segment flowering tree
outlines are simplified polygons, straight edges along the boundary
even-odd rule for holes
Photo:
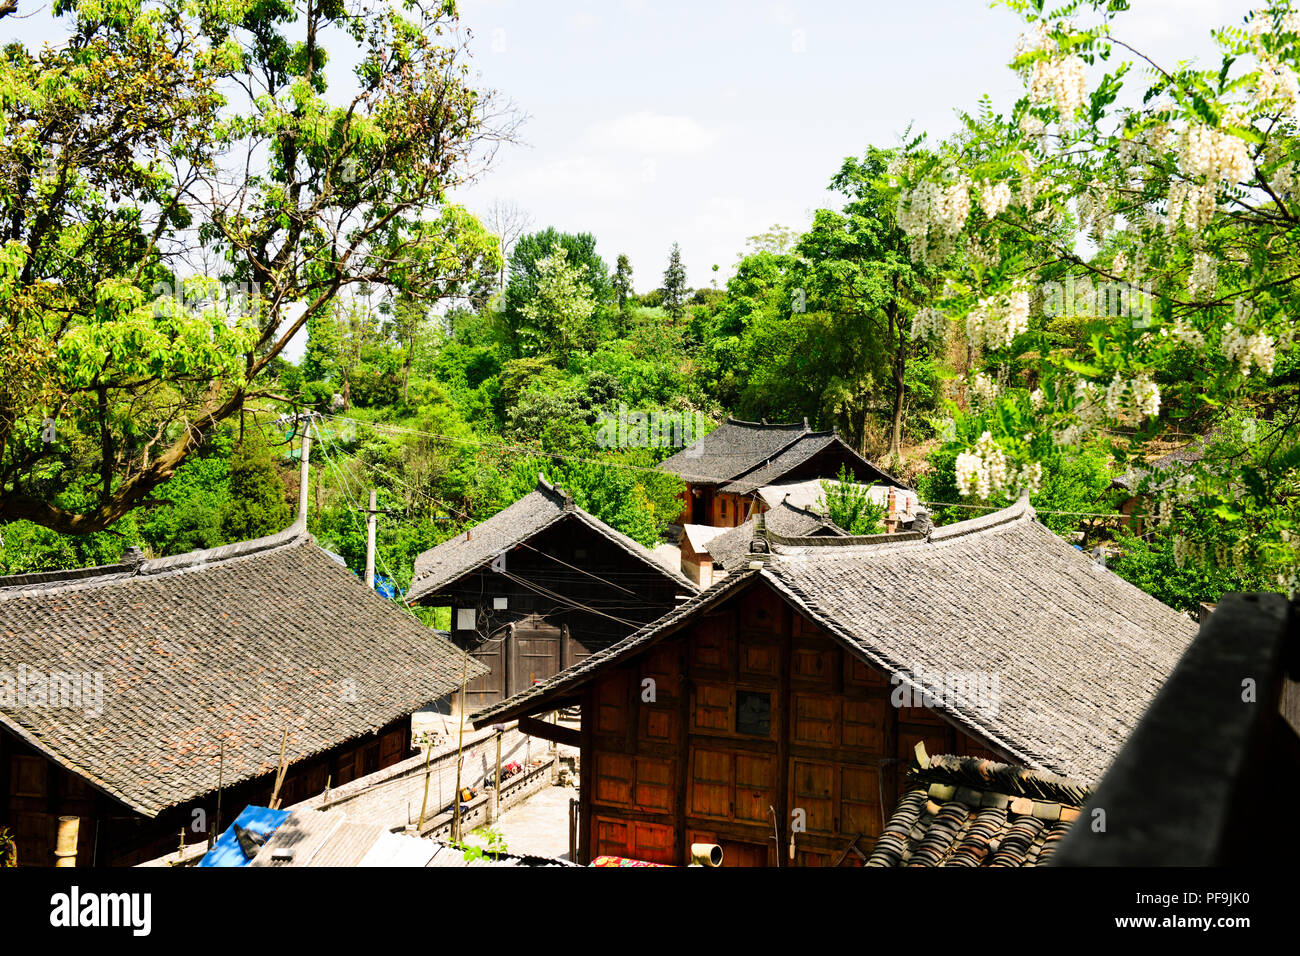
[[[565,357],[580,344],[589,344],[592,316],[597,311],[592,289],[583,279],[579,270],[568,262],[568,251],[557,242],[551,252],[537,261],[534,296],[520,308],[529,325],[521,333],[533,339],[532,346],[539,351],[549,346]]]
[[[1295,190],[1300,112],[1300,15],[1280,0],[1215,33],[1221,59],[1210,68],[1158,64],[1122,40],[1124,0],[1079,0],[1048,11],[1043,0],[1007,0],[1027,23],[1010,65],[1023,79],[1024,95],[1003,115],[985,101],[977,113],[965,115],[962,135],[935,147],[915,139],[892,168],[899,219],[918,263],[952,256],[944,294],[917,332],[956,322],[963,325],[973,360],[972,388],[984,398],[956,417],[952,434],[959,490],[980,499],[1003,499],[1037,488],[1043,463],[1059,450],[1102,435],[1122,462],[1156,436],[1208,432],[1233,407],[1232,429],[1176,474],[1132,472],[1138,490],[1165,504],[1160,513],[1181,541],[1180,556],[1268,568],[1290,588],[1298,563],[1294,498],[1300,455],[1292,329],[1300,191]],[[1147,77],[1134,90],[1135,57]]]

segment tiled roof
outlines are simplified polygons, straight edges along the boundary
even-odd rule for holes
[[[902,487],[902,483],[858,454],[833,431],[813,432],[806,422],[790,424],[751,423],[728,418],[722,425],[663,462],[660,467],[696,484],[718,484],[722,492],[748,494],[776,481],[823,450],[837,446],[842,453],[855,459],[871,474],[873,480]]]
[[[780,424],[746,422],[729,417],[715,429],[661,463],[660,467],[689,481],[700,483],[720,483],[736,477],[772,458],[809,431],[808,422]]]
[[[550,699],[572,696],[598,669],[635,654],[683,626],[691,617],[757,580],[764,581],[809,618],[820,623],[853,654],[920,692],[940,675],[979,675],[998,682],[991,702],[940,701],[935,705],[949,720],[1023,765],[1091,782],[1100,777],[1193,636],[1193,622],[1079,553],[1037,521],[1026,499],[1016,505],[993,514],[936,529],[928,538],[912,533],[859,537],[767,537],[771,551],[763,568],[740,570],[655,622],[545,682],[474,715],[476,725],[525,714]]]
[[[1038,865],[1049,860],[1080,811],[1090,791],[1084,786],[1066,778],[972,757],[936,756],[914,764],[908,776],[909,787],[876,842],[866,867],[915,866],[1014,867]]]
[[[225,786],[275,771],[283,732],[289,730],[286,757],[295,762],[381,728],[454,690],[461,682],[466,656],[400,608],[366,588],[353,573],[333,562],[299,523],[285,532],[256,540],[167,558],[65,572],[0,579],[0,668],[7,671],[98,675],[102,682],[102,715],[90,707],[0,706],[0,722],[52,759],[148,817],[215,790],[223,741]],[[470,678],[487,670],[471,660]]]
[[[601,535],[678,586],[688,588],[693,593],[699,587],[679,572],[666,567],[645,547],[576,506],[570,497],[540,476],[535,490],[471,529],[420,554],[415,561],[413,583],[406,597],[409,603],[436,593],[461,577],[488,564],[500,554],[515,547],[555,524],[565,520],[577,521]]]

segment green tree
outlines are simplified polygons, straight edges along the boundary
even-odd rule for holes
[[[663,297],[663,305],[669,315],[675,319],[681,316],[685,302],[686,290],[686,274],[681,258],[679,246],[675,241],[670,253],[668,266],[664,274]]]
[[[822,491],[817,503],[817,509],[828,516],[832,522],[852,535],[867,535],[883,533],[886,506],[871,501],[868,494],[868,486],[857,483],[855,477],[846,466],[842,466],[836,481],[820,481]]]
[[[110,5],[82,3],[55,6],[75,27],[68,41],[36,56],[11,43],[0,60],[3,139],[0,154],[0,365],[0,520],[28,519],[64,533],[103,530],[142,503],[230,418],[263,393],[276,359],[296,333],[347,289],[364,284],[418,297],[434,289],[449,272],[439,217],[448,190],[473,178],[478,145],[511,137],[512,126],[490,124],[494,95],[469,86],[452,2],[430,8],[283,2],[205,6],[200,17],[187,2],[127,0]],[[325,41],[342,33],[358,51],[355,89],[330,97]],[[201,247],[218,253],[224,272],[214,277],[188,275],[183,262]]]
[[[573,280],[586,287],[588,297],[593,305],[592,317],[596,327],[604,320],[604,310],[612,306],[612,288],[606,264],[596,253],[596,239],[588,233],[563,233],[552,227],[526,235],[518,239],[510,255],[509,277],[503,301],[503,315],[516,355],[533,354],[540,347],[538,330],[523,310],[537,301],[542,261],[547,260],[554,271],[556,247],[562,248],[567,269],[572,270]]]
[[[527,352],[534,353],[552,350],[564,360],[576,349],[588,349],[596,342],[591,320],[597,308],[592,289],[582,277],[582,271],[569,263],[567,250],[557,242],[550,254],[537,261],[533,296],[520,307],[523,323],[520,328],[520,336]]]
[[[617,258],[616,270],[612,282],[616,303],[620,312],[625,311],[630,299],[634,294],[632,282],[632,269],[628,255],[620,254]]]
[[[285,497],[285,487],[274,466],[268,446],[257,429],[248,429],[242,442],[236,445],[229,467],[228,497],[222,517],[222,530],[228,541],[248,540],[280,531],[289,526],[291,511]]]

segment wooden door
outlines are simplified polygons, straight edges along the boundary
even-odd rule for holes
[[[515,626],[510,642],[510,652],[513,656],[508,695],[518,693],[558,673],[563,667],[564,634],[561,628],[544,624],[537,619],[526,619]]]

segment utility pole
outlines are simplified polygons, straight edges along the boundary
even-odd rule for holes
[[[367,543],[365,573],[365,584],[368,589],[374,590],[375,578],[376,529],[377,521],[377,491],[372,489],[369,495],[369,508],[367,514]]]
[[[307,518],[309,479],[309,459],[311,444],[310,423],[302,436],[301,460],[300,467],[300,484],[297,521],[305,527]]]

